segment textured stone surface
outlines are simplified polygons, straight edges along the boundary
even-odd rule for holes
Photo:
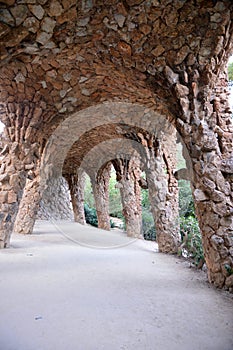
[[[116,159],[112,162],[116,172],[117,186],[120,190],[122,206],[122,214],[124,215],[126,226],[126,232],[129,237],[140,237],[141,233],[142,218],[141,215],[141,199],[139,181],[141,173],[140,168],[140,163],[138,159],[134,157],[130,159]]]
[[[71,198],[70,198],[68,185],[66,181],[63,177],[59,178],[55,179],[48,184],[48,186],[41,199],[37,216],[38,219],[57,220],[73,220],[74,216],[72,211]]]
[[[110,226],[109,205],[109,182],[111,174],[111,163],[107,163],[103,169],[99,169],[99,171],[93,174],[89,174],[91,175],[91,180],[93,191],[95,202],[97,216],[98,222],[98,228],[100,228],[106,230],[110,230]]]
[[[85,220],[84,203],[84,193],[86,174],[82,171],[78,171],[77,169],[76,173],[66,174],[65,178],[68,184],[72,205],[73,212],[74,216],[74,221],[79,223],[81,224],[85,224]]]

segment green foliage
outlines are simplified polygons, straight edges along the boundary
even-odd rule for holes
[[[153,217],[151,211],[146,208],[143,207],[142,210],[142,233],[144,237],[144,239],[154,241],[156,240],[156,231],[155,229]]]
[[[109,185],[109,212],[111,216],[123,219],[122,208],[122,206],[120,192],[119,188],[116,188],[116,183],[117,183],[116,179],[116,175],[115,171],[112,171],[111,174]]]
[[[231,62],[230,64],[229,62],[228,69],[228,80],[232,82],[233,82],[233,62]]]
[[[91,182],[89,176],[86,176],[85,186],[84,193],[85,203],[89,206],[87,207],[94,208],[95,206],[95,202],[92,190],[92,187]]]
[[[97,209],[89,207],[87,203],[85,203],[84,206],[85,218],[87,223],[95,227],[98,227],[98,220],[96,210]],[[113,228],[115,227],[114,221],[110,220],[110,227]]]
[[[233,270],[231,266],[229,264],[225,264],[224,266],[228,274],[228,276],[232,275],[233,274]]]
[[[180,229],[182,240],[182,245],[181,243],[179,254],[192,259],[193,259],[196,266],[200,268],[203,266],[205,260],[204,259],[204,255],[202,243],[200,230],[198,224],[198,222],[196,218],[192,216],[187,216],[189,217],[181,217],[180,220]]]
[[[146,189],[141,189],[141,194],[142,214],[142,233],[144,237],[144,239],[149,240],[155,241],[156,239],[156,231],[155,229],[153,216],[151,212],[151,207],[149,199],[149,191]]]
[[[146,189],[141,189],[141,200],[142,208],[150,209],[149,193],[150,192]]]
[[[98,221],[96,211],[96,209],[94,208],[89,207],[89,206],[86,202],[84,205],[85,218],[87,223],[93,226],[98,227]]]
[[[180,231],[182,242],[179,250],[179,254],[192,259],[197,267],[201,268],[205,262],[203,249],[201,235],[197,219],[196,219],[193,200],[192,193],[189,181],[183,180],[178,180],[179,192],[179,205],[180,227]]]
[[[179,191],[179,213],[180,217],[187,217],[191,215],[191,216],[195,216],[194,208],[194,204],[191,190],[190,183],[189,181],[184,180],[180,180],[178,181]]]

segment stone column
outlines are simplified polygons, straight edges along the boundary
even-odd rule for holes
[[[1,184],[0,193],[0,249],[9,246],[10,238],[12,232],[20,201],[22,197],[23,191],[26,181],[28,170],[33,170],[35,166],[34,159],[34,152],[37,146],[36,144],[32,144],[32,145],[24,143],[13,142],[6,144],[1,154],[0,182]]]
[[[138,135],[145,151],[143,155],[144,169],[146,173],[150,202],[156,230],[156,238],[160,252],[169,253],[176,253],[178,249],[180,238],[178,220],[178,189],[177,185],[175,186],[176,181],[172,173],[171,167],[168,163],[168,158],[167,161],[167,175],[161,149],[160,142],[154,135],[144,135],[140,133]],[[174,148],[175,135],[169,135],[171,138],[171,143]]]
[[[35,178],[31,178],[32,175],[28,175],[28,176],[24,190],[22,200],[21,200],[18,212],[14,226],[14,232],[24,234],[32,234],[34,226],[39,205],[41,199],[40,188],[40,180],[38,174]]]
[[[141,208],[140,193],[139,178],[137,175],[137,169],[136,164],[127,160],[121,159],[117,159],[113,162],[116,172],[117,182],[118,180],[117,186],[120,190],[123,210],[123,214],[125,218],[126,224],[126,228],[127,236],[132,237],[140,237],[141,233],[142,218],[141,217]],[[130,170],[130,165],[132,167]]]
[[[110,230],[109,204],[109,182],[111,174],[111,163],[108,163],[104,168],[100,170],[96,176],[91,176],[90,175],[93,188],[94,197],[95,201],[97,215],[98,221],[98,228],[106,230]]]
[[[176,253],[179,245],[179,234],[177,230],[177,221],[172,221],[173,216],[169,201],[170,197],[168,191],[165,170],[163,166],[161,160],[151,158],[149,164],[150,168],[146,170],[146,173],[148,185],[149,197],[150,199],[152,212],[154,219],[156,231],[156,240],[158,244],[159,251],[166,253]]]
[[[84,194],[85,182],[86,176],[85,178],[85,173],[81,171],[78,171],[74,174],[64,175],[68,183],[70,193],[74,216],[74,221],[79,223],[83,225],[87,222],[85,220],[84,205]]]
[[[208,270],[208,275],[209,281],[219,288],[224,287],[233,291],[233,170],[233,132],[232,113],[229,107],[227,92],[228,90],[226,77],[223,72],[218,71],[218,76],[209,66],[201,70],[188,70],[188,84],[184,87],[177,83],[177,99],[182,100],[183,112],[181,118],[177,118],[177,126],[179,131],[182,136],[191,157],[190,166],[193,170],[193,175],[191,180],[196,212],[201,232],[205,259]],[[188,108],[192,105],[192,109]]]
[[[172,235],[175,242],[175,250],[177,249],[177,245],[179,245],[181,238],[180,234],[179,215],[179,191],[178,182],[174,175],[175,170],[177,166],[177,157],[176,132],[171,133],[163,142],[163,163],[166,169],[166,188],[167,188],[165,205],[166,211],[167,227],[172,228]]]

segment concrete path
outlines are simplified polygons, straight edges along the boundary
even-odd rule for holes
[[[32,236],[13,235],[11,248],[0,252],[0,350],[123,350],[233,350],[233,300],[231,295],[214,289],[207,283],[205,274],[189,268],[189,264],[176,257],[160,254],[155,243],[130,239],[120,232],[106,232],[73,223],[56,222],[56,226],[47,222],[38,221]]]

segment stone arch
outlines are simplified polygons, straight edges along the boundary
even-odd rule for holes
[[[153,110],[138,104],[125,103],[121,102],[107,102],[96,106],[88,108],[74,114],[61,123],[49,139],[43,152],[41,166],[41,173],[42,179],[46,181],[46,179],[49,175],[49,169],[56,163],[56,169],[53,173],[60,173],[66,156],[66,155],[73,144],[83,133],[97,126],[107,124],[120,123],[132,125],[145,129],[154,134],[159,135],[168,132],[173,128],[167,117],[160,114]]]
[[[101,106],[98,106],[97,111],[97,117],[94,121],[89,112],[88,116],[91,119],[87,118],[86,120],[90,121],[92,126],[102,124],[105,119],[108,123],[110,118],[111,123],[114,119],[114,122],[127,122],[132,123],[141,126],[144,120],[147,122],[147,126],[151,130],[155,130],[157,125],[161,133],[167,128],[164,128],[164,120],[161,116],[157,116],[151,119],[148,119],[148,109],[146,110],[147,116],[146,119],[144,114],[145,110],[143,107],[135,106],[119,103],[113,103],[113,106],[111,103],[107,103],[102,106],[104,106],[103,111]],[[202,207],[203,202],[205,203],[207,199],[206,195],[200,190],[194,187],[194,198],[198,206]],[[222,266],[223,274],[218,269],[217,276],[217,281],[215,281],[215,285],[221,285],[227,276],[224,271],[226,263]],[[209,136],[202,132],[202,136],[203,142],[210,140]],[[218,256],[217,260],[220,261],[221,259],[216,251],[219,249],[215,243],[214,250],[214,255]],[[206,253],[207,264],[210,266],[214,264],[212,263]],[[54,141],[58,141],[59,136],[52,139],[52,143],[49,142],[48,145],[52,146]],[[211,245],[208,240],[206,243],[206,250],[208,250]],[[168,129],[172,126],[165,120],[165,124]],[[227,261],[227,265],[231,265],[231,260],[230,255]],[[100,123],[98,120],[98,115],[104,116]],[[221,240],[220,245],[223,249],[225,240]],[[229,252],[229,244],[232,245],[228,238],[227,243],[228,247],[227,249]],[[96,118],[96,114],[92,107],[88,112],[92,111]],[[207,223],[200,222],[201,229]],[[187,138],[183,138],[185,145],[187,144]],[[120,110],[121,112],[119,119],[116,118]],[[214,222],[216,222],[216,217],[215,219],[216,214],[213,213],[214,217]],[[192,162],[188,164],[192,170]],[[207,186],[211,186],[211,181],[207,183]],[[213,272],[210,276],[213,276],[217,273]],[[229,189],[224,190],[229,194]],[[136,107],[136,113],[134,113],[134,107]],[[108,112],[110,112],[110,116],[107,117]],[[212,143],[215,139],[215,136],[211,141]],[[48,160],[47,155],[44,159]],[[122,110],[118,107],[122,106]],[[194,166],[194,170],[196,173],[195,166]],[[216,207],[215,211],[219,210],[217,208]],[[207,149],[208,151],[208,145],[206,145]],[[129,109],[128,111],[128,107],[132,107]],[[80,119],[78,124],[80,125]],[[57,130],[60,132],[60,128]],[[228,232],[226,237],[229,235]],[[210,279],[213,278],[215,277],[210,277]],[[153,120],[155,122],[153,125]],[[221,211],[225,209],[220,209]],[[57,147],[55,146],[54,150]],[[192,183],[195,185],[195,182]],[[214,236],[214,233],[211,234]],[[223,183],[223,187],[225,186]],[[206,235],[208,236],[208,232]],[[219,262],[217,265],[219,266]],[[61,137],[62,139],[62,132]],[[140,114],[143,113],[143,117],[142,114]],[[204,246],[205,248],[205,242]],[[161,122],[162,119],[162,124]],[[63,142],[64,144],[64,139]],[[225,179],[224,182],[225,184]],[[215,236],[214,239],[215,241]],[[204,240],[205,241],[205,237]]]
[[[111,160],[117,158],[125,158],[125,155],[128,155],[129,160],[132,157],[132,153],[137,149],[141,157],[147,159],[147,153],[144,147],[141,142],[139,137],[137,142],[132,139],[127,142],[123,139],[118,139],[118,140],[114,138],[107,141],[101,143],[90,150],[84,158],[82,163],[80,166],[90,175],[95,178],[96,174],[99,169],[103,164],[107,164]],[[172,228],[171,230],[170,234],[167,234],[167,242],[161,250],[169,252],[175,252],[177,248],[178,241],[179,241],[177,232],[175,233]],[[168,231],[169,226],[171,229],[173,225],[171,224],[175,222],[170,216],[169,220],[164,218],[164,223],[160,225],[160,231],[164,233],[164,227],[166,226]],[[125,124],[126,121],[124,117],[124,125],[122,121],[120,125],[128,127],[128,134],[130,134],[134,128],[142,132],[143,132],[142,126],[140,130],[138,125],[133,125]],[[160,132],[161,134],[161,142],[166,143],[162,136],[166,128],[162,128],[161,122],[160,120],[159,126],[160,130],[159,131],[154,129],[156,122],[151,129],[157,136]],[[162,207],[158,201],[153,200],[153,204],[155,205],[154,215],[157,219],[158,214],[157,213]],[[106,220],[106,214],[104,214],[105,219],[99,221],[103,223],[103,228],[107,228],[108,224],[104,224],[110,220]],[[169,133],[175,132],[173,128],[169,124],[167,128]],[[175,241],[173,244],[169,238],[169,235],[174,235]],[[164,211],[165,198],[160,197],[160,201],[163,202],[163,209]],[[118,125],[118,121],[115,117],[115,124],[113,125]],[[166,186],[164,183],[164,193],[166,193]],[[162,233],[161,235],[161,242],[164,241]],[[157,186],[156,189],[160,192],[161,188],[160,190]],[[153,175],[156,173],[152,172],[150,173]],[[151,191],[151,197],[154,197]],[[146,162],[144,167],[147,168]],[[167,220],[170,225],[166,224]],[[105,124],[110,126],[113,124]],[[131,155],[129,151],[131,147]],[[153,190],[155,185],[153,182]],[[142,135],[140,132],[140,138]],[[162,133],[161,129],[164,131]],[[151,165],[154,163],[152,161]],[[168,213],[168,208],[166,210]]]

